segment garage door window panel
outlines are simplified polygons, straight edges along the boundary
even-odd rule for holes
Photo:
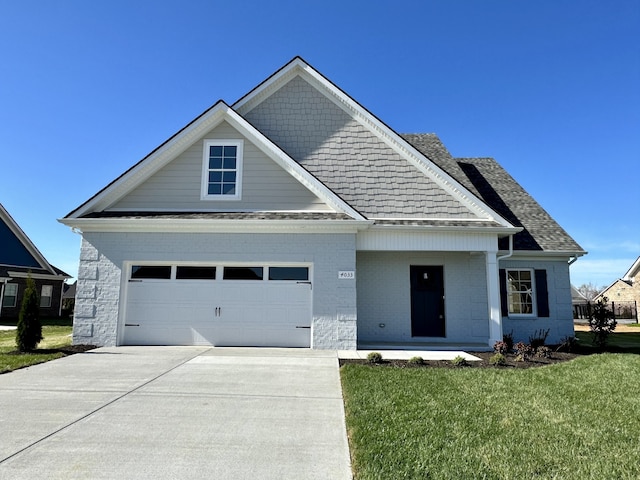
[[[309,271],[308,267],[269,267],[269,280],[284,281],[288,280],[293,281],[309,281]]]
[[[176,280],[215,280],[216,276],[216,267],[190,266],[178,266],[176,270]]]
[[[171,279],[171,266],[160,266],[138,265],[133,265],[131,273],[131,279]]]
[[[263,280],[263,267],[224,267],[223,280]]]

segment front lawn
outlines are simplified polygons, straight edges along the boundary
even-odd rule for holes
[[[494,368],[404,368],[347,364],[341,368],[347,423],[355,479],[563,479],[640,479],[640,465],[636,454],[640,440],[640,357],[632,354],[602,354],[585,356],[570,362],[532,369]]]
[[[28,353],[17,353],[15,340],[16,334],[16,330],[4,330],[0,331],[0,373],[5,373],[20,368],[44,362],[65,356],[65,352],[60,350],[71,345],[71,336],[72,328],[70,320],[66,319],[56,319],[46,320],[42,320],[43,326],[43,339],[38,345],[36,351]],[[3,325],[15,325],[15,323],[2,322]]]
[[[640,331],[636,332],[614,332],[607,337],[607,351],[615,351],[640,354]],[[592,344],[592,333],[587,331],[583,332],[574,332],[582,349],[587,351],[591,350],[597,352],[597,348]]]

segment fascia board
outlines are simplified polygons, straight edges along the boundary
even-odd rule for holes
[[[316,70],[298,56],[288,64],[233,105],[234,109],[243,115],[252,109],[264,99],[279,88],[296,75],[300,75],[321,91],[325,91],[325,96],[348,114],[357,118],[372,133],[382,140],[391,148],[443,188],[459,199],[462,204],[481,217],[495,221],[506,227],[512,226],[510,223],[476,196],[401,137],[392,129]]]
[[[49,271],[53,274],[55,272],[53,268],[49,263],[44,256],[30,239],[4,207],[0,203],[0,218],[23,245],[27,250],[38,262],[42,268]]]
[[[638,271],[640,268],[640,258],[639,256],[622,278],[624,280],[633,280],[633,278],[637,275]]]
[[[165,142],[82,205],[67,215],[65,218],[78,218],[89,212],[103,210],[117,201],[188,148],[201,136],[223,121],[224,115],[229,108],[222,100],[218,102]]]
[[[341,233],[348,232],[353,233],[368,228],[372,222],[365,220],[240,220],[227,219],[223,220],[199,219],[144,219],[144,220],[132,218],[125,219],[85,218],[75,219],[65,218],[58,221],[81,232],[139,232],[186,233],[227,233],[231,232],[248,233],[279,232],[301,233],[305,232],[330,233],[336,232]]]
[[[42,279],[61,280],[63,281],[68,278],[73,278],[71,277],[62,275],[54,274],[46,274],[30,273],[11,271],[6,272],[13,278],[25,278],[30,277],[34,279]]]
[[[422,231],[426,233],[430,231],[444,232],[473,233],[485,233],[491,235],[513,235],[522,231],[524,229],[520,227],[489,227],[479,226],[471,224],[467,226],[440,226],[430,225],[426,226],[412,225],[377,225],[373,224],[372,229],[381,230],[393,230]]]
[[[578,252],[574,251],[540,251],[518,250],[514,250],[512,256],[505,259],[506,262],[510,259],[539,261],[545,258],[563,258],[580,257],[588,253],[583,251]],[[500,250],[499,254],[509,253],[509,252]]]

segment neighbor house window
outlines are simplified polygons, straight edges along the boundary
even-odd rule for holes
[[[237,200],[241,198],[241,183],[243,148],[243,142],[238,140],[205,140],[204,145],[202,195],[202,199],[215,200]]]
[[[17,303],[18,288],[18,284],[6,284],[5,286],[3,299],[2,304],[3,307],[15,307]]]
[[[535,296],[534,287],[534,276],[532,270],[507,270],[506,275],[508,303],[508,313],[515,315],[534,315]]]
[[[41,290],[40,303],[40,307],[46,308],[51,307],[52,296],[53,290],[53,286],[51,285],[43,285]]]

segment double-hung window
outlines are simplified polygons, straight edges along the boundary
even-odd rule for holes
[[[204,144],[203,163],[202,198],[206,200],[237,200],[241,199],[243,144],[242,140],[205,140]]]
[[[535,292],[535,285],[533,271],[528,269],[522,270],[507,270],[506,275],[508,302],[508,311],[510,315],[535,315],[534,306],[536,305]]]
[[[9,283],[5,285],[4,293],[2,301],[2,307],[15,307],[17,303],[18,285],[14,283]]]
[[[53,285],[43,285],[41,289],[40,302],[40,307],[47,308],[51,307],[52,301]]]

